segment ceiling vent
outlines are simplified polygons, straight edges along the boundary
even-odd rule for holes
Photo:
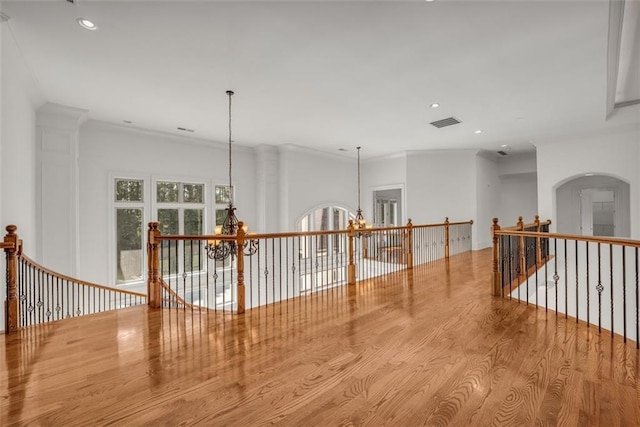
[[[441,128],[461,123],[461,121],[454,117],[451,117],[447,118],[429,123],[437,128]]]
[[[11,19],[10,16],[9,16],[2,12],[0,12],[0,23],[3,23],[9,21]]]
[[[505,151],[501,150],[496,152],[498,153],[498,154],[502,156],[506,156],[508,154]]]

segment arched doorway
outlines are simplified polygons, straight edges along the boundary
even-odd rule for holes
[[[557,224],[556,228],[559,233],[564,233],[597,236],[630,237],[630,187],[628,183],[617,178],[605,175],[586,174],[569,180],[556,188],[556,212]]]

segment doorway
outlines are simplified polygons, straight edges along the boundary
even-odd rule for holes
[[[390,227],[402,225],[402,188],[391,188],[393,189],[375,190],[373,193],[373,198],[374,208],[373,206],[374,216],[373,221],[376,227]]]
[[[581,230],[583,235],[594,236],[607,236],[611,237],[615,236],[615,191],[606,189],[580,189],[581,223]]]
[[[564,183],[556,189],[556,209],[557,229],[558,233],[578,234],[588,236],[623,237],[630,237],[630,188],[629,184],[616,178],[602,175],[589,175],[575,178]]]

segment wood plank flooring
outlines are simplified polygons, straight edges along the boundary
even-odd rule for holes
[[[490,250],[452,256],[451,261],[434,263],[394,275],[259,309],[242,316],[138,307],[37,326],[0,339],[5,355],[0,374],[0,425],[85,425],[170,425],[253,426],[277,424],[285,426],[425,425],[442,426],[489,425],[640,426],[640,355],[633,342],[623,343],[621,339],[535,308],[490,296]]]

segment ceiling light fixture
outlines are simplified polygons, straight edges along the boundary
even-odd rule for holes
[[[359,146],[355,148],[357,148],[357,175],[358,197],[358,205],[355,219],[354,224],[355,229],[359,230],[356,235],[359,237],[368,233],[362,231],[372,227],[371,224],[367,224],[367,223],[363,216],[360,203],[361,199],[360,182],[360,151],[361,147]]]
[[[484,131],[480,130],[477,130],[476,129],[475,134],[480,134]]]
[[[441,105],[438,103],[433,103],[429,106],[432,108],[437,108]]]
[[[98,27],[95,22],[89,19],[85,18],[78,18],[77,21],[79,25],[83,28],[87,30],[94,31],[98,29]]]
[[[502,143],[501,148],[508,148],[508,145],[507,144],[503,144]]]

